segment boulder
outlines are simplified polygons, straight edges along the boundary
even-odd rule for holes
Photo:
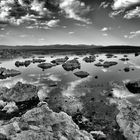
[[[24,84],[20,82],[17,82],[15,86],[9,89],[8,88],[6,92],[3,92],[3,94],[1,94],[0,99],[3,99],[7,101],[13,101],[17,103],[20,102],[29,101],[33,99],[33,98],[37,98],[37,96],[38,88],[36,86],[29,84]]]
[[[54,67],[52,66],[56,66],[56,65],[49,63],[42,63],[37,65],[39,66],[37,67],[44,69],[48,69]]]
[[[126,83],[125,85],[130,92],[135,94],[139,94],[140,92],[140,80],[134,80],[136,81],[131,81]]]
[[[90,73],[83,71],[77,71],[79,72],[75,72],[74,75],[78,76],[76,77],[84,78],[90,75],[88,74]]]
[[[21,72],[13,69],[8,69],[1,67],[0,70],[0,79],[6,79],[8,77],[13,77],[21,74]]]
[[[94,62],[96,57],[94,56],[88,56],[90,57],[85,57],[83,60],[88,63]]]
[[[57,139],[66,140],[94,140],[92,136],[92,135],[85,131],[79,129],[79,127],[73,122],[72,118],[65,113],[64,112],[56,113],[49,109],[47,104],[46,103],[42,103],[44,104],[41,104],[37,107],[33,109],[28,111],[23,115],[19,118],[17,118],[13,119],[6,123],[1,124],[0,129],[0,134],[5,138],[9,138],[12,140],[59,140]],[[26,124],[26,129],[23,129],[23,124]]]
[[[100,67],[108,68],[112,66],[119,64],[118,63],[114,61],[106,61],[103,63],[100,62],[95,64],[95,66]]]
[[[77,59],[73,59],[71,60],[70,60],[63,64],[62,67],[67,71],[72,71],[76,69],[80,69],[81,66],[78,60]]]
[[[17,61],[15,62],[15,66],[18,67],[23,66],[28,67],[31,63],[33,61],[29,60],[27,60],[23,62]]]
[[[64,64],[69,58],[67,56],[64,58],[59,58],[51,61],[51,63],[58,65]]]

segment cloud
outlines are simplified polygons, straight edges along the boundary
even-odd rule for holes
[[[136,4],[140,3],[140,0],[114,0],[114,2],[112,6],[113,9],[115,10],[124,9]]]
[[[107,31],[108,31],[112,29],[111,27],[104,27],[100,30],[104,32]]]
[[[103,3],[102,1],[99,7],[99,8],[103,7],[101,8],[106,8],[111,4],[109,3],[108,3],[104,1]]]
[[[131,39],[135,37],[140,36],[140,30],[131,32],[130,33],[129,35],[124,35],[125,38]]]
[[[140,16],[140,7],[138,5],[140,4],[140,0],[114,0],[113,4],[112,5],[113,13],[112,11],[109,15],[110,17],[114,17],[121,14],[123,17],[123,18],[128,19],[135,18],[139,18]]]
[[[0,21],[4,22],[8,24],[9,23],[15,25],[19,25],[23,24],[34,28],[43,28],[45,29],[47,27],[53,28],[51,27],[56,27],[60,20],[60,19],[55,18],[57,17],[64,16],[64,18],[68,18],[83,22],[89,24],[91,23],[89,19],[85,17],[87,13],[91,10],[89,6],[86,6],[84,2],[82,2],[79,0],[34,0],[0,0]],[[53,7],[55,8],[51,8],[51,6]]]
[[[124,18],[128,19],[135,18],[139,18],[140,16],[140,7],[137,6],[135,9],[128,11],[126,13],[124,17]]]
[[[91,11],[89,10],[91,10],[89,6],[86,6],[84,2],[80,2],[79,0],[61,0],[59,6],[63,13],[64,12],[66,14],[66,18],[74,19],[75,20],[84,22],[88,24],[89,24],[91,23],[88,18],[82,17],[87,13]]]

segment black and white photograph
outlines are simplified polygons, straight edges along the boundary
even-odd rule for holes
[[[140,0],[0,0],[0,140],[140,140]]]

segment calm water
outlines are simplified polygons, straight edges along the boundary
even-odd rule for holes
[[[123,58],[124,54],[113,54],[118,57],[116,58],[107,58],[105,54],[98,54],[98,57],[97,57],[95,62],[89,63],[84,62],[83,59],[85,56],[89,56],[87,53],[87,55],[83,55],[79,56],[75,55],[67,55],[69,59],[78,58],[78,60],[81,64],[81,68],[80,70],[87,71],[90,75],[90,79],[93,83],[100,84],[104,84],[109,82],[110,81],[120,81],[138,79],[140,78],[140,56],[135,57],[134,54],[127,54],[130,60],[125,62],[124,62],[118,59]],[[63,69],[61,65],[59,65],[43,71],[39,68],[38,69],[37,64],[31,64],[30,66],[26,67],[16,67],[14,63],[18,60],[19,61],[32,60],[32,58],[25,59],[21,58],[17,58],[19,59],[6,60],[1,60],[2,64],[0,64],[1,67],[4,67],[8,69],[15,69],[21,71],[22,73],[21,75],[3,80],[2,79],[0,83],[3,85],[6,83],[12,84],[19,80],[22,81],[45,85],[45,83],[49,78],[49,80],[58,81],[60,85],[64,86],[64,85],[73,81],[76,81],[81,78],[76,77],[73,73],[77,71],[78,71],[78,69],[77,69],[72,72],[68,72]],[[98,67],[94,65],[94,64],[98,63],[101,58],[105,61],[114,61],[118,62],[118,64],[109,68]],[[44,59],[49,63],[50,61],[55,59],[58,58],[62,58],[66,56],[66,55],[56,55],[52,58],[51,59],[52,55],[44,55]],[[124,72],[124,70],[122,70],[126,67],[130,67],[130,71],[128,72]],[[98,79],[93,78],[98,75]],[[40,56],[35,56],[36,58]],[[134,71],[131,69],[134,68]]]

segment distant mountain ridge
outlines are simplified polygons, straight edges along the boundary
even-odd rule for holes
[[[30,49],[28,50],[33,49],[44,49],[55,50],[53,49],[60,50],[78,50],[83,49],[81,50],[90,49],[105,49],[103,50],[108,49],[138,49],[139,51],[140,47],[140,46],[135,46],[121,45],[117,45],[105,46],[97,45],[99,46],[95,45],[86,45],[82,44],[78,45],[66,45],[68,44],[64,45],[57,44],[55,45],[46,45],[38,46],[28,45],[22,46],[18,45],[16,46],[0,45],[0,49],[28,49],[26,50]]]

